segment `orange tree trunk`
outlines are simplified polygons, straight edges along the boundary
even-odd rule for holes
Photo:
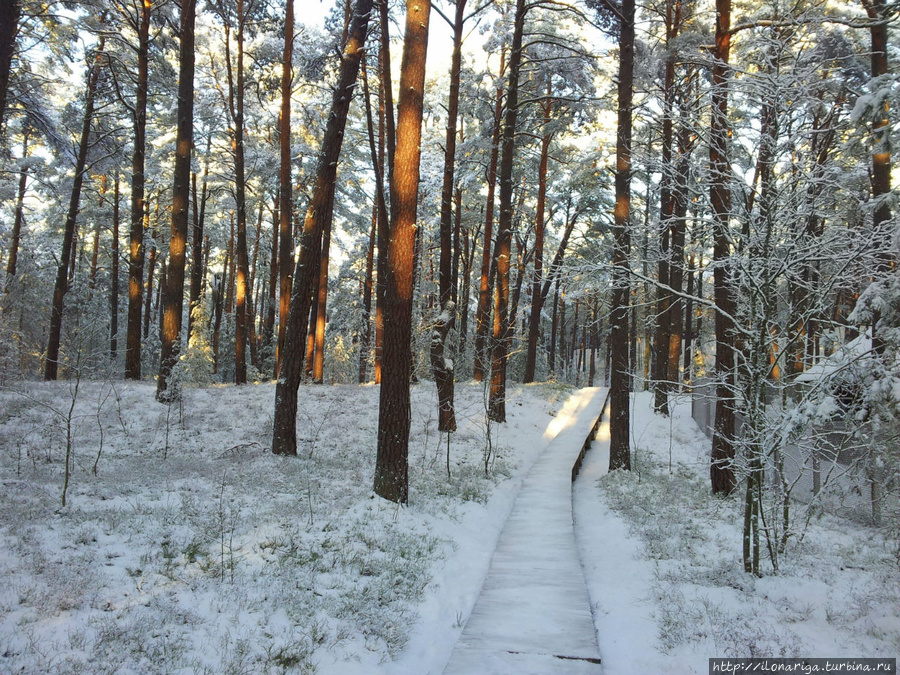
[[[285,0],[284,48],[283,53],[281,91],[281,107],[279,119],[280,149],[280,175],[279,242],[279,286],[280,290],[279,309],[279,324],[276,354],[275,375],[279,374],[290,305],[291,287],[291,267],[293,246],[292,227],[293,209],[292,205],[291,164],[291,120],[292,57],[293,51],[294,21],[293,0]],[[271,264],[275,265],[274,258]]]
[[[735,423],[734,396],[735,391],[733,318],[734,310],[729,274],[726,267],[730,252],[728,225],[731,203],[728,182],[727,138],[728,134],[727,108],[728,102],[728,66],[730,50],[730,22],[731,0],[716,0],[717,13],[712,90],[711,97],[712,106],[710,140],[711,203],[713,212],[713,241],[715,322],[717,387],[716,394],[716,409],[710,468],[711,486],[714,493],[729,493],[736,487],[733,468]]]
[[[149,60],[150,3],[142,3],[137,46],[138,67],[135,105],[133,112],[134,150],[132,156],[131,198],[130,207],[129,290],[126,337],[125,379],[141,380],[141,322],[144,264],[145,183],[146,113],[148,96]]]
[[[494,326],[491,365],[491,375],[488,411],[490,419],[496,422],[505,422],[506,368],[510,328],[508,315],[511,243],[513,219],[513,188],[512,177],[518,109],[518,97],[519,75],[522,59],[522,46],[525,16],[527,9],[526,0],[517,0],[510,57],[505,119],[501,140],[501,156],[498,180],[500,185],[500,208],[497,239],[494,258],[497,272]]]
[[[384,303],[384,337],[378,432],[378,444],[374,482],[375,493],[387,499],[401,503],[408,502],[408,445],[410,426],[410,378],[412,369],[411,336],[418,187],[420,172],[420,148],[429,17],[431,8],[429,0],[407,0],[406,26],[401,67],[396,144],[391,185],[391,216]]]

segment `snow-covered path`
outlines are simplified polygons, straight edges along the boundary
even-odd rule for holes
[[[544,441],[549,443],[528,474],[502,532],[481,592],[445,670],[445,675],[565,674],[572,675],[601,673],[597,643],[587,592],[575,542],[572,517],[571,484],[572,467],[604,401],[606,389],[587,388],[574,392],[544,435]]]

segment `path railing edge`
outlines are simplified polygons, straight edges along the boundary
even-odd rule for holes
[[[599,428],[604,416],[607,412],[609,401],[609,391],[607,390],[602,407],[589,432],[581,448],[578,456],[573,466],[572,470],[571,481],[574,483],[579,473],[585,456],[592,443],[596,438]]]

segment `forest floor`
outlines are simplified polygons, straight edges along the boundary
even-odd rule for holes
[[[410,505],[401,509],[372,495],[378,389],[372,386],[304,386],[299,400],[300,457],[280,458],[269,454],[274,386],[187,388],[181,406],[155,403],[152,383],[82,382],[28,383],[0,391],[0,673],[183,673],[217,675],[245,673],[440,674],[478,594],[499,535],[523,479],[545,445],[545,431],[572,389],[556,384],[511,387],[507,424],[486,428],[484,390],[476,384],[457,384],[459,431],[452,435],[448,470],[446,437],[436,432],[434,384],[414,386],[410,458]],[[782,558],[777,575],[765,568],[762,579],[741,572],[739,499],[710,498],[707,481],[708,442],[690,418],[688,402],[677,401],[671,419],[652,415],[648,394],[637,394],[633,414],[634,471],[606,476],[602,443],[589,455],[573,496],[577,535],[605,673],[706,673],[710,656],[898,656],[900,650],[900,587],[895,542],[867,525],[818,513]],[[61,506],[67,443],[72,460],[66,507]]]

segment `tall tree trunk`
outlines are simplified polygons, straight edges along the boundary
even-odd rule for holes
[[[119,281],[119,248],[120,226],[120,183],[118,170],[115,174],[113,212],[113,226],[111,246],[110,296],[110,309],[109,352],[110,360],[115,360],[117,356],[118,342]]]
[[[6,272],[7,276],[6,285],[7,292],[12,278],[16,275],[18,254],[21,236],[21,231],[24,219],[24,199],[26,191],[28,175],[27,166],[29,131],[27,127],[23,132],[22,151],[22,165],[19,179],[15,213]]]
[[[325,220],[332,212],[337,166],[342,144],[344,130],[363,51],[373,0],[356,0],[347,43],[342,54],[338,79],[317,165],[313,194],[308,206],[300,241],[301,246],[294,271],[287,331],[276,390],[273,427],[273,454],[296,455],[296,422],[299,384],[302,376],[306,331],[310,305],[310,290],[318,275],[321,250],[321,239]]]
[[[279,324],[276,357],[275,373],[277,377],[280,372],[290,305],[293,240],[292,231],[293,211],[291,149],[291,92],[293,79],[292,66],[294,30],[294,13],[293,0],[285,0],[284,48],[283,53],[281,91],[281,107],[279,119],[280,149],[280,177],[279,266],[280,271],[279,278],[280,289],[279,302]]]
[[[15,51],[15,47],[21,13],[21,0],[0,0],[0,131],[3,127],[4,115],[10,78],[12,58]]]
[[[230,230],[229,239],[226,246],[226,258],[224,262],[225,274],[225,299],[224,310],[226,314],[232,314],[234,310],[235,270],[236,267],[235,262],[235,214],[233,210],[230,213]]]
[[[734,312],[730,275],[727,265],[730,254],[729,222],[731,210],[729,179],[730,172],[727,158],[729,64],[731,33],[730,26],[731,0],[716,0],[717,17],[716,22],[713,76],[711,96],[710,145],[710,167],[713,245],[716,354],[716,409],[710,468],[712,492],[718,494],[728,494],[735,488],[735,478],[733,469],[735,426],[735,346],[732,319]]]
[[[95,289],[99,264],[99,251],[100,231],[101,229],[99,220],[94,226],[93,239],[91,249],[91,258],[89,276],[89,297],[92,297]],[[100,178],[98,206],[101,210],[105,204],[105,195],[108,188],[107,183],[108,179],[106,175],[102,174]]]
[[[891,150],[889,104],[885,98],[878,118],[873,125],[873,145],[871,183],[872,197],[875,204],[875,211],[873,215],[873,230],[878,238],[880,249],[877,254],[878,273],[884,274],[891,268],[890,253],[892,232],[884,231],[891,217],[891,209],[888,197],[891,191]],[[872,23],[870,28],[871,50],[871,75],[873,79],[884,76],[889,72],[888,53],[888,29],[889,9],[887,0],[862,0],[865,9]],[[880,312],[876,312],[872,322],[872,346],[876,354],[882,354],[886,347],[885,341],[879,333],[877,325],[880,319]]]
[[[361,333],[360,346],[358,381],[361,385],[367,381],[367,370],[372,334],[372,325],[371,314],[374,283],[374,254],[378,217],[378,206],[374,203],[373,208],[372,220],[366,252],[366,263],[363,284],[363,325]]]
[[[496,422],[506,422],[506,369],[510,328],[508,313],[511,245],[513,218],[513,172],[518,103],[519,76],[522,60],[522,46],[525,18],[528,6],[525,0],[517,0],[510,58],[506,102],[506,111],[501,140],[501,158],[498,178],[500,186],[500,208],[497,241],[494,258],[497,271],[497,284],[491,366],[491,381],[489,399],[489,418]]]
[[[274,356],[273,347],[276,342],[274,333],[279,271],[278,261],[279,257],[279,237],[278,228],[280,224],[280,207],[281,199],[279,190],[275,197],[275,204],[273,208],[273,219],[271,237],[271,247],[269,263],[269,276],[267,290],[266,314],[264,319],[262,345],[265,359]]]
[[[675,165],[675,180],[673,188],[673,215],[670,226],[671,254],[669,272],[669,285],[671,289],[669,301],[670,328],[669,332],[667,385],[669,389],[677,388],[680,382],[679,369],[681,361],[683,314],[684,302],[680,294],[684,285],[685,265],[685,246],[687,215],[689,200],[690,157],[692,149],[691,133],[686,121],[682,118],[678,136],[678,154]]]
[[[548,368],[551,380],[555,379],[556,369],[556,361],[557,339],[559,324],[559,282],[557,279],[555,286],[552,309],[551,327],[550,332],[550,342],[548,360]]]
[[[542,104],[544,131],[541,141],[541,152],[539,164],[538,187],[535,221],[534,272],[532,287],[531,312],[529,319],[525,369],[523,382],[530,383],[535,379],[537,348],[543,299],[542,293],[543,255],[545,228],[545,208],[549,151],[552,134],[549,128],[552,109],[552,83],[548,77],[546,92],[546,98]]]
[[[613,261],[613,284],[610,323],[611,358],[610,365],[610,470],[621,469],[630,470],[630,379],[628,369],[628,307],[629,301],[630,201],[633,80],[635,26],[635,0],[623,0],[621,7],[619,50],[617,147],[617,168],[615,179],[614,238]]]
[[[208,181],[209,163],[212,135],[210,134],[207,138],[203,177],[198,204],[196,174],[192,174],[193,194],[193,205],[192,214],[193,222],[191,267],[189,299],[188,332],[188,341],[192,337],[193,325],[193,311],[200,304],[203,291],[203,282],[204,258],[203,254],[205,213],[208,196]]]
[[[179,390],[170,391],[168,382],[180,351],[184,300],[185,260],[188,230],[191,177],[191,157],[193,137],[193,105],[194,83],[194,29],[196,10],[196,0],[182,0],[181,13],[177,126],[170,238],[163,299],[160,364],[156,396],[160,402],[176,400],[180,395]]]
[[[676,174],[674,152],[675,68],[678,56],[674,43],[680,28],[681,0],[666,0],[666,47],[668,52],[665,65],[661,163],[663,172],[660,187],[660,256],[658,268],[658,280],[660,285],[657,289],[656,328],[654,336],[654,408],[657,413],[669,415],[668,394],[672,386],[669,380],[669,345],[673,328],[673,295],[667,288],[670,284],[670,268],[674,252],[670,250],[675,209]]]
[[[376,181],[374,199],[374,220],[373,225],[378,252],[377,262],[374,261],[377,272],[374,288],[376,301],[374,327],[375,339],[374,360],[374,382],[380,385],[383,336],[383,317],[384,283],[386,272],[387,231],[389,219],[386,201],[384,174],[386,147],[385,139],[387,123],[387,105],[385,101],[385,80],[390,78],[382,72],[385,46],[382,34],[382,43],[379,49],[379,79],[378,98],[379,102],[378,143],[376,147],[374,126],[369,91],[366,63],[364,58],[361,64],[368,137],[372,163]]]
[[[155,244],[151,246],[149,254],[146,288],[143,311],[143,322],[142,327],[144,340],[149,338],[151,312],[153,304],[154,275],[157,263],[157,248]],[[151,237],[155,243],[156,238],[155,225],[151,233]]]
[[[141,316],[144,280],[144,230],[147,207],[145,201],[146,116],[148,96],[149,68],[149,42],[151,2],[141,2],[137,52],[138,66],[135,105],[133,111],[134,150],[132,156],[131,200],[130,205],[129,284],[129,298],[126,333],[125,379],[141,380],[141,345],[142,329]]]
[[[494,284],[491,278],[492,260],[494,200],[500,146],[503,97],[503,88],[498,86],[496,94],[493,123],[491,151],[487,176],[487,193],[478,302],[476,312],[476,333],[473,378],[480,383],[488,369],[489,362],[487,340],[489,330],[491,290]],[[500,73],[504,71],[506,51],[501,50],[501,62]]]
[[[685,383],[690,383],[692,380],[691,368],[692,364],[693,344],[693,305],[695,270],[695,254],[691,253],[688,261],[686,293],[688,297],[685,303],[683,339],[684,346],[683,353],[683,374]]]
[[[469,304],[471,297],[471,276],[474,262],[475,246],[475,238],[470,232],[468,227],[462,227],[462,276],[463,284],[458,311],[460,317],[459,340],[458,354],[464,354],[468,343],[469,317]],[[458,209],[461,205],[461,199],[457,199]],[[458,196],[462,191],[458,189]]]
[[[453,44],[450,73],[450,84],[447,111],[447,120],[440,216],[439,314],[432,332],[431,349],[431,361],[438,394],[438,429],[444,433],[456,430],[454,406],[454,381],[455,375],[452,360],[444,358],[447,337],[455,322],[455,290],[457,282],[453,269],[454,249],[452,242],[453,231],[452,222],[452,205],[455,169],[455,159],[461,65],[461,56],[466,0],[456,0],[453,28]]]
[[[104,38],[101,37],[88,74],[82,127],[76,160],[74,178],[64,230],[63,243],[53,295],[48,343],[44,366],[44,379],[48,381],[57,379],[65,295],[68,291],[68,273],[71,251],[73,244],[82,188],[86,171],[86,163],[90,142],[90,134],[94,111],[95,97],[101,69],[101,57],[104,47]]]
[[[247,237],[247,218],[244,131],[244,28],[245,20],[244,0],[237,0],[236,65],[232,70],[229,26],[226,19],[225,34],[225,56],[228,87],[228,103],[231,125],[230,133],[234,166],[234,173],[237,237],[236,244],[236,294],[235,339],[235,384],[245,384],[247,380],[246,353],[250,315],[247,295],[251,293]]]
[[[428,29],[431,7],[430,0],[407,0],[406,26],[401,67],[397,135],[391,186],[391,219],[385,299],[384,369],[380,393],[377,455],[374,479],[374,491],[383,498],[400,503],[408,502],[408,446],[410,426],[410,378],[412,373],[411,336],[418,187],[420,172],[420,148]]]
[[[324,353],[327,316],[328,274],[331,233],[331,222],[334,215],[330,215],[326,220],[323,232],[319,277],[316,294],[316,300],[315,323],[313,327],[314,343],[314,351],[312,377],[314,383],[320,384],[324,383]]]

